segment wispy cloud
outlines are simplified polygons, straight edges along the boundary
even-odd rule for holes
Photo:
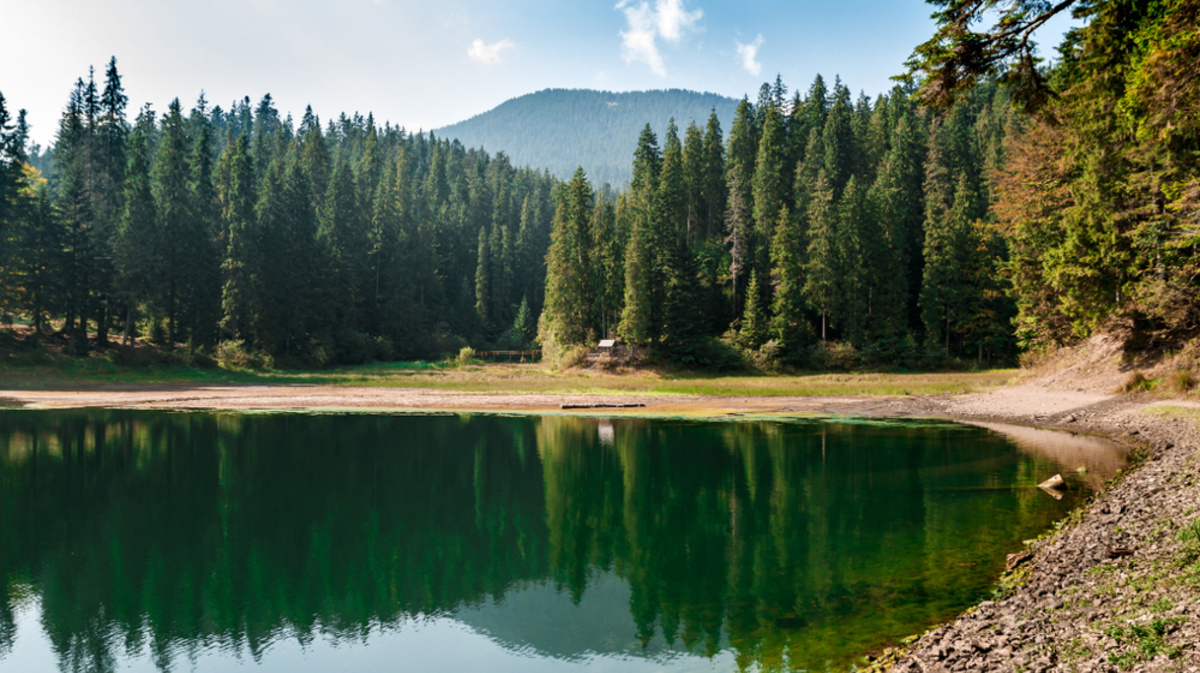
[[[478,63],[485,65],[499,63],[501,59],[501,52],[505,50],[514,48],[515,44],[506,38],[490,44],[486,43],[481,39],[477,38],[472,42],[467,51],[469,58]]]
[[[754,41],[748,44],[744,44],[735,39],[738,57],[741,59],[742,67],[750,74],[756,77],[760,76],[762,71],[762,64],[758,60],[758,52],[764,41],[762,35],[758,34]]]
[[[704,16],[701,9],[690,11],[684,7],[683,0],[656,0],[653,7],[645,0],[635,4],[630,0],[622,0],[614,8],[624,12],[629,29],[621,31],[623,57],[627,63],[638,62],[646,63],[657,75],[666,76],[666,70],[657,41],[660,37],[672,44],[679,44],[686,32],[695,32],[699,30],[697,23]]]

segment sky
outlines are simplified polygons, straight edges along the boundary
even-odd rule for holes
[[[887,90],[913,48],[933,33],[932,8],[922,0],[197,0],[0,0],[0,89],[10,109],[27,109],[34,142],[50,143],[74,82],[93,66],[100,81],[109,58],[115,55],[130,104],[130,118],[147,101],[160,113],[177,96],[189,110],[202,90],[210,103],[224,106],[247,95],[255,102],[269,92],[282,112],[299,119],[308,104],[323,122],[343,112],[368,114],[412,130],[438,128],[486,111],[511,98],[547,88],[587,88],[620,91],[680,88],[754,98],[760,84],[779,74],[790,88],[805,90],[815,75],[839,76],[852,90],[873,96]],[[1043,28],[1048,46],[1057,43],[1066,21]]]

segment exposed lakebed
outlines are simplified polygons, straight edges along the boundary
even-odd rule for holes
[[[1049,528],[1124,464],[1121,450],[1102,442],[1047,433],[1010,439],[989,429],[940,422],[839,419],[724,423],[637,419],[436,415],[258,415],[124,411],[34,411],[0,410],[0,575],[7,581],[0,616],[0,670],[161,670],[364,671],[392,667],[415,670],[843,670],[868,651],[952,616],[988,594],[1008,552]],[[1057,501],[1032,486],[1056,472],[1068,478],[1066,497]]]

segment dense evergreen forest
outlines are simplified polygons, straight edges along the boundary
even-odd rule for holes
[[[790,93],[780,78],[738,104],[726,132],[714,108],[704,123],[668,124],[660,135],[644,123],[624,191],[596,185],[581,168],[568,182],[452,141],[345,114],[323,126],[309,110],[297,125],[277,112],[270,99],[237,101],[226,111],[201,99],[186,114],[177,99],[163,115],[146,107],[131,120],[114,58],[100,87],[91,76],[75,83],[52,149],[30,148],[23,114],[11,115],[0,96],[0,312],[29,322],[35,335],[66,335],[77,354],[135,336],[255,359],[315,364],[444,355],[463,347],[523,347],[536,337],[558,363],[568,362],[603,336],[651,346],[664,359],[707,366],[824,367],[888,364],[919,366],[1011,360],[1022,347],[1056,346],[1102,331],[1120,334],[1134,347],[1183,345],[1200,333],[1200,161],[1199,0],[1068,0],[1050,7],[1033,0],[937,1],[938,34],[915,50],[907,82],[873,99],[818,76],[804,92]],[[1039,62],[1028,36],[1050,16],[1071,7],[1083,25],[1067,34],[1054,65]],[[999,20],[989,31],[972,30],[994,9]]]
[[[0,128],[4,134],[0,171],[0,311],[27,318],[37,335],[53,329],[69,336],[75,354],[108,345],[111,333],[126,342],[139,334],[161,344],[224,349],[251,359],[312,364],[439,356],[468,343],[522,347],[533,337],[544,291],[544,262],[556,179],[543,172],[515,168],[503,154],[491,156],[454,142],[375,123],[374,118],[343,115],[323,126],[309,109],[297,125],[277,111],[269,94],[253,107],[247,97],[224,110],[201,97],[189,112],[176,99],[162,115],[146,107],[128,120],[123,85],[114,60],[107,67],[102,88],[91,76],[76,82],[49,154],[28,146],[23,114],[13,119],[0,97]],[[30,157],[47,168],[49,180],[29,163]]]
[[[613,204],[597,198],[583,171],[576,173],[559,198],[550,253],[543,340],[567,347],[604,335],[619,335],[632,344],[655,344],[678,360],[719,365],[730,359],[730,346],[767,365],[823,366],[834,356],[906,364],[943,359],[949,353],[988,361],[1014,353],[1011,318],[1015,311],[998,272],[1005,259],[1005,245],[991,225],[992,175],[1004,162],[1004,140],[1018,122],[1004,89],[994,82],[980,84],[948,114],[939,116],[915,106],[911,89],[898,88],[873,100],[818,76],[805,93],[791,96],[781,80],[762,87],[756,103],[741,101],[726,140],[715,116],[702,128],[692,123],[682,133],[672,123],[661,142],[647,125],[638,143],[630,186]]]
[[[510,100],[485,113],[436,131],[439,136],[458,139],[466,146],[506,151],[514,164],[547,169],[558,178],[566,181],[581,165],[595,184],[623,185],[631,179],[629,160],[643,126],[648,123],[659,133],[664,132],[671,117],[683,123],[693,120],[703,123],[713,109],[726,124],[732,118],[738,100],[719,95],[675,89],[631,92],[616,92],[585,90],[548,89]]]
[[[630,187],[613,206],[595,199],[585,175],[576,173],[558,204],[551,250],[543,337],[567,350],[597,334],[619,334],[631,343],[655,343],[679,359],[720,364],[733,346],[761,362],[821,366],[848,362],[937,363],[947,357],[988,359],[1015,353],[1017,347],[1053,347],[1100,332],[1118,334],[1130,348],[1191,346],[1200,330],[1200,114],[1200,3],[1196,0],[1070,0],[1050,6],[1033,0],[937,1],[939,32],[913,54],[908,85],[872,101],[817,78],[806,95],[787,98],[784,85],[763,86],[756,104],[742,100],[725,143],[712,123],[706,130],[668,128],[661,148],[648,128],[638,144]],[[1068,33],[1053,66],[1042,65],[1030,37],[1050,16],[1070,8],[1084,25]],[[996,24],[982,33],[971,28],[991,17]]]

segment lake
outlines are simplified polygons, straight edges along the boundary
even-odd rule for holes
[[[0,575],[6,582],[0,608],[0,671],[565,671],[848,671],[868,653],[948,618],[990,594],[1008,553],[1050,528],[1123,464],[1120,449],[1097,441],[1025,431],[1010,438],[988,429],[940,422],[839,419],[728,422],[481,415],[334,415],[2,410],[0,414]],[[1033,486],[1058,472],[1069,482],[1060,501]]]

